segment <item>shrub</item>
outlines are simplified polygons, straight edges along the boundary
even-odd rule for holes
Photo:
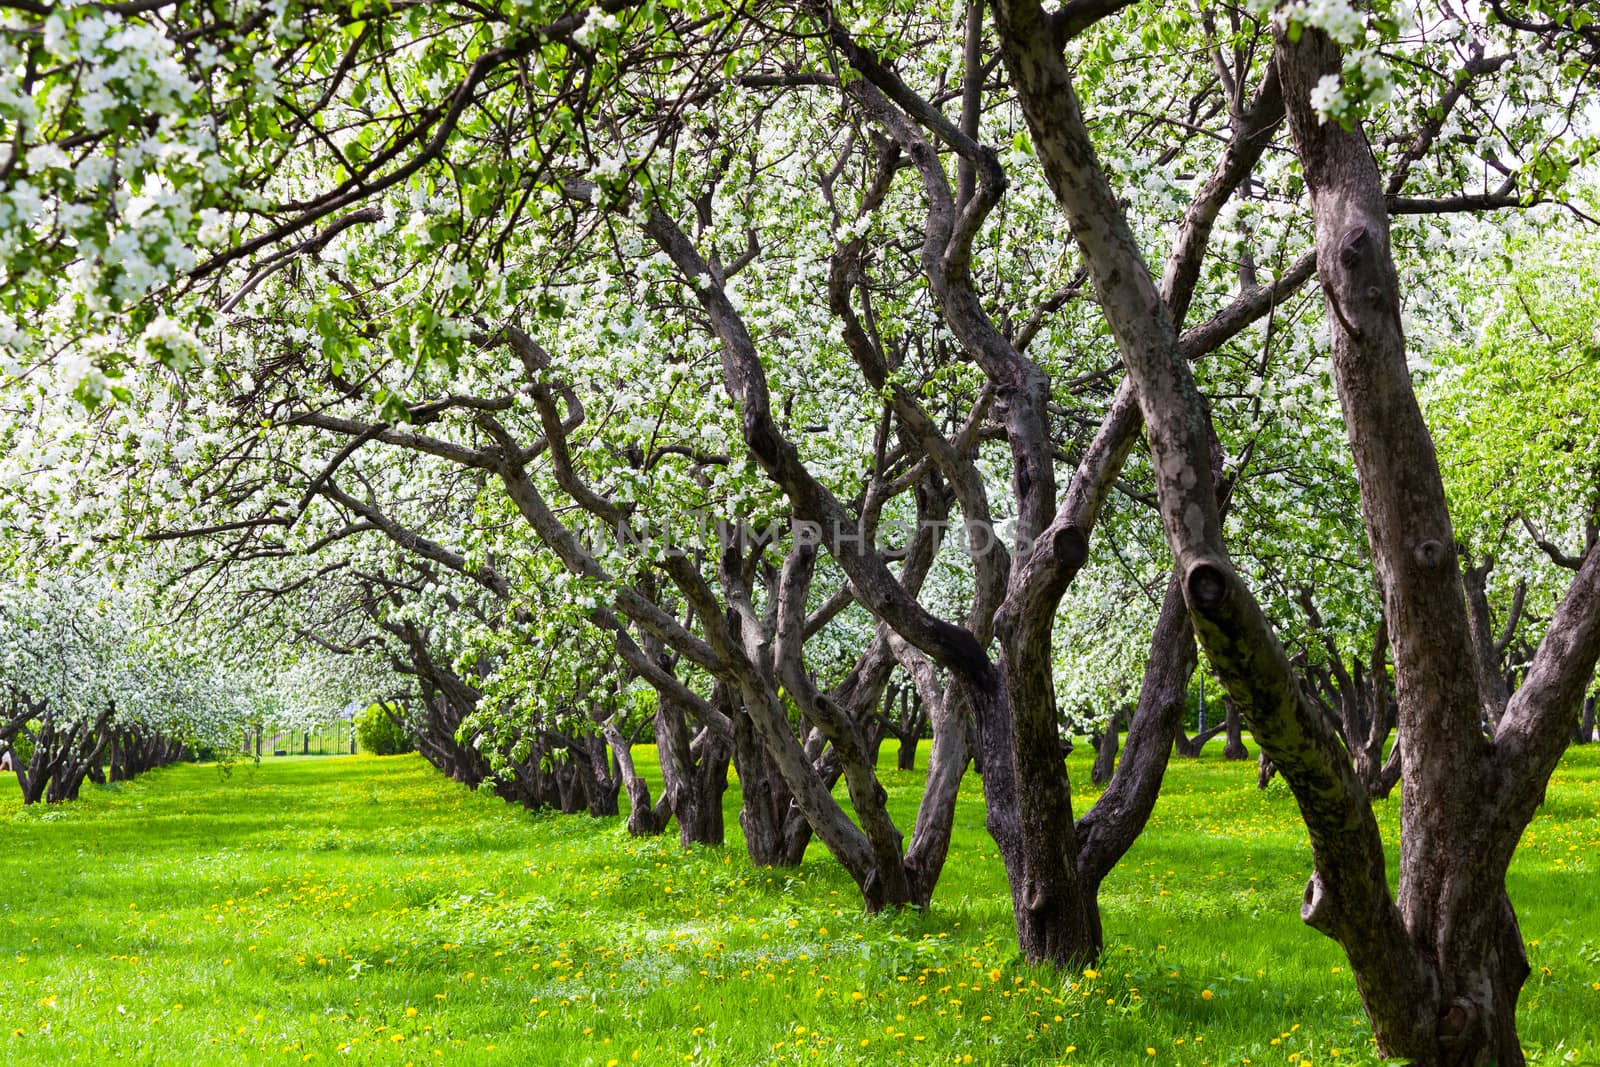
[[[13,740],[11,752],[11,769],[14,773],[27,766],[31,759],[35,745],[24,732],[18,731]],[[27,724],[27,730],[31,732],[38,731],[42,725],[36,720],[30,720]]]
[[[360,750],[377,755],[391,755],[409,752],[413,749],[412,740],[399,715],[398,709],[388,708],[381,704],[372,704],[355,716],[354,725]]]

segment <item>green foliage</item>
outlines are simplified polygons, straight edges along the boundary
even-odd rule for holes
[[[414,744],[399,715],[398,710],[375,703],[357,713],[353,721],[359,747],[362,751],[375,755],[395,755],[412,751]]]
[[[34,743],[28,735],[38,730],[41,725],[37,720],[32,720],[26,724],[26,732],[19,732],[12,743],[12,758],[14,767],[20,768],[26,766],[32,758]]]
[[[1456,523],[1476,539],[1492,540],[1510,517],[1526,517],[1550,533],[1572,537],[1596,502],[1596,476],[1600,469],[1600,294],[1600,260],[1587,233],[1564,239],[1548,234],[1507,243],[1506,256],[1517,268],[1503,289],[1483,292],[1478,301],[1485,322],[1476,342],[1446,351],[1428,393],[1429,413],[1439,427],[1438,442]]]
[[[559,1064],[938,1063],[1202,1064],[1377,1063],[1347,964],[1336,947],[1297,918],[1310,857],[1294,804],[1254,790],[1255,766],[1210,758],[1176,762],[1149,831],[1103,887],[1109,953],[1094,974],[1065,975],[1017,963],[1002,868],[983,826],[981,782],[966,779],[947,876],[931,912],[867,918],[847,875],[818,849],[795,871],[757,870],[746,861],[738,833],[738,787],[727,793],[728,847],[683,851],[675,837],[630,839],[619,820],[533,815],[454,785],[417,760],[281,759],[239,768],[224,782],[209,767],[175,766],[113,792],[93,788],[72,811],[17,812],[15,790],[0,791],[0,884],[7,888],[0,916],[0,1061],[25,1065],[78,1061],[192,1063]],[[1590,745],[1568,755],[1512,866],[1510,882],[1533,968],[1518,1020],[1533,1064],[1593,1061],[1598,902],[1575,888],[1594,876],[1600,749]],[[924,772],[895,772],[891,745],[881,771],[896,817],[911,820]],[[1092,802],[1086,747],[1070,756],[1077,800]],[[659,793],[653,753],[642,745],[634,754]],[[1397,798],[1378,805],[1390,841],[1398,811]]]

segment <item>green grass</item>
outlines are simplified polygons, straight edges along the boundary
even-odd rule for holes
[[[618,821],[529,814],[446,782],[416,757],[285,759],[238,767],[226,779],[212,766],[177,766],[122,787],[88,788],[76,806],[19,810],[13,783],[0,778],[0,1064],[135,1063],[755,1064],[932,1062],[1125,1064],[1362,1063],[1374,1057],[1348,970],[1335,946],[1297,921],[1308,861],[1304,835],[1287,794],[1253,789],[1254,765],[1224,764],[1214,743],[1206,760],[1176,762],[1148,833],[1107,882],[1104,903],[1108,953],[1097,973],[1063,975],[1017,962],[1000,866],[983,828],[977,779],[969,778],[951,859],[931,913],[865,918],[852,885],[817,845],[797,872],[752,869],[737,839],[736,793],[729,791],[730,846],[684,853],[673,838],[633,840]],[[1537,1063],[1600,1061],[1600,908],[1592,866],[1599,837],[1600,747],[1570,754],[1519,854],[1511,882],[1534,970],[1523,996],[1522,1031]],[[921,774],[893,771],[891,746],[883,775],[907,829]],[[1072,756],[1073,781],[1087,782],[1087,751]],[[1394,802],[1381,811],[1392,836]]]

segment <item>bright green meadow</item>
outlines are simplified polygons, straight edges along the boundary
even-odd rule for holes
[[[1297,920],[1309,862],[1305,835],[1286,789],[1255,790],[1255,764],[1225,764],[1215,743],[1205,759],[1175,761],[1149,831],[1109,879],[1102,898],[1108,950],[1100,968],[1071,975],[1021,965],[1015,952],[1001,866],[983,828],[980,782],[969,774],[949,864],[930,913],[865,917],[852,884],[817,844],[798,871],[753,869],[738,837],[736,788],[728,793],[729,845],[685,853],[674,837],[630,839],[620,820],[528,813],[448,782],[416,757],[279,758],[235,767],[178,766],[119,787],[87,787],[79,804],[23,811],[10,776],[0,776],[0,1064],[126,1063],[711,1064],[811,1063],[1340,1064],[1375,1061],[1355,990],[1336,946]],[[1600,1063],[1600,911],[1594,867],[1600,836],[1600,745],[1569,753],[1519,853],[1510,882],[1533,967],[1519,1016],[1533,1063]],[[897,772],[887,745],[883,778],[908,830],[922,774]],[[1073,782],[1087,784],[1089,751],[1071,756]],[[1397,801],[1380,810],[1391,840]]]

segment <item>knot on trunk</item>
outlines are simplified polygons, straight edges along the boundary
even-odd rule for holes
[[[1196,609],[1210,613],[1221,607],[1227,598],[1229,590],[1228,575],[1222,567],[1215,563],[1205,561],[1195,564],[1188,572],[1185,581],[1190,602]]]
[[[1027,884],[1023,900],[1024,907],[1030,912],[1036,914],[1044,910],[1048,901],[1048,893],[1043,882],[1036,879],[1030,879]]]
[[[1483,1012],[1477,1003],[1461,996],[1453,1000],[1439,1016],[1435,1031],[1442,1050],[1446,1053],[1448,1063],[1486,1054],[1489,1035]]]
[[[1436,1029],[1437,1034],[1442,1038],[1455,1038],[1464,1034],[1474,1013],[1472,1006],[1466,1000],[1455,1000],[1439,1018]]]
[[[1088,554],[1088,539],[1082,530],[1074,524],[1058,530],[1052,537],[1052,546],[1058,567],[1075,573],[1086,561]]]
[[[1370,233],[1364,225],[1358,225],[1349,230],[1340,243],[1339,258],[1341,265],[1347,270],[1352,270],[1359,264],[1370,239]]]
[[[1437,567],[1445,557],[1445,547],[1441,541],[1429,539],[1418,543],[1413,550],[1414,557],[1420,565],[1429,568]]]
[[[1301,910],[1301,919],[1307,925],[1330,937],[1334,937],[1335,918],[1331,900],[1318,873],[1313,873],[1308,882],[1304,892]]]

